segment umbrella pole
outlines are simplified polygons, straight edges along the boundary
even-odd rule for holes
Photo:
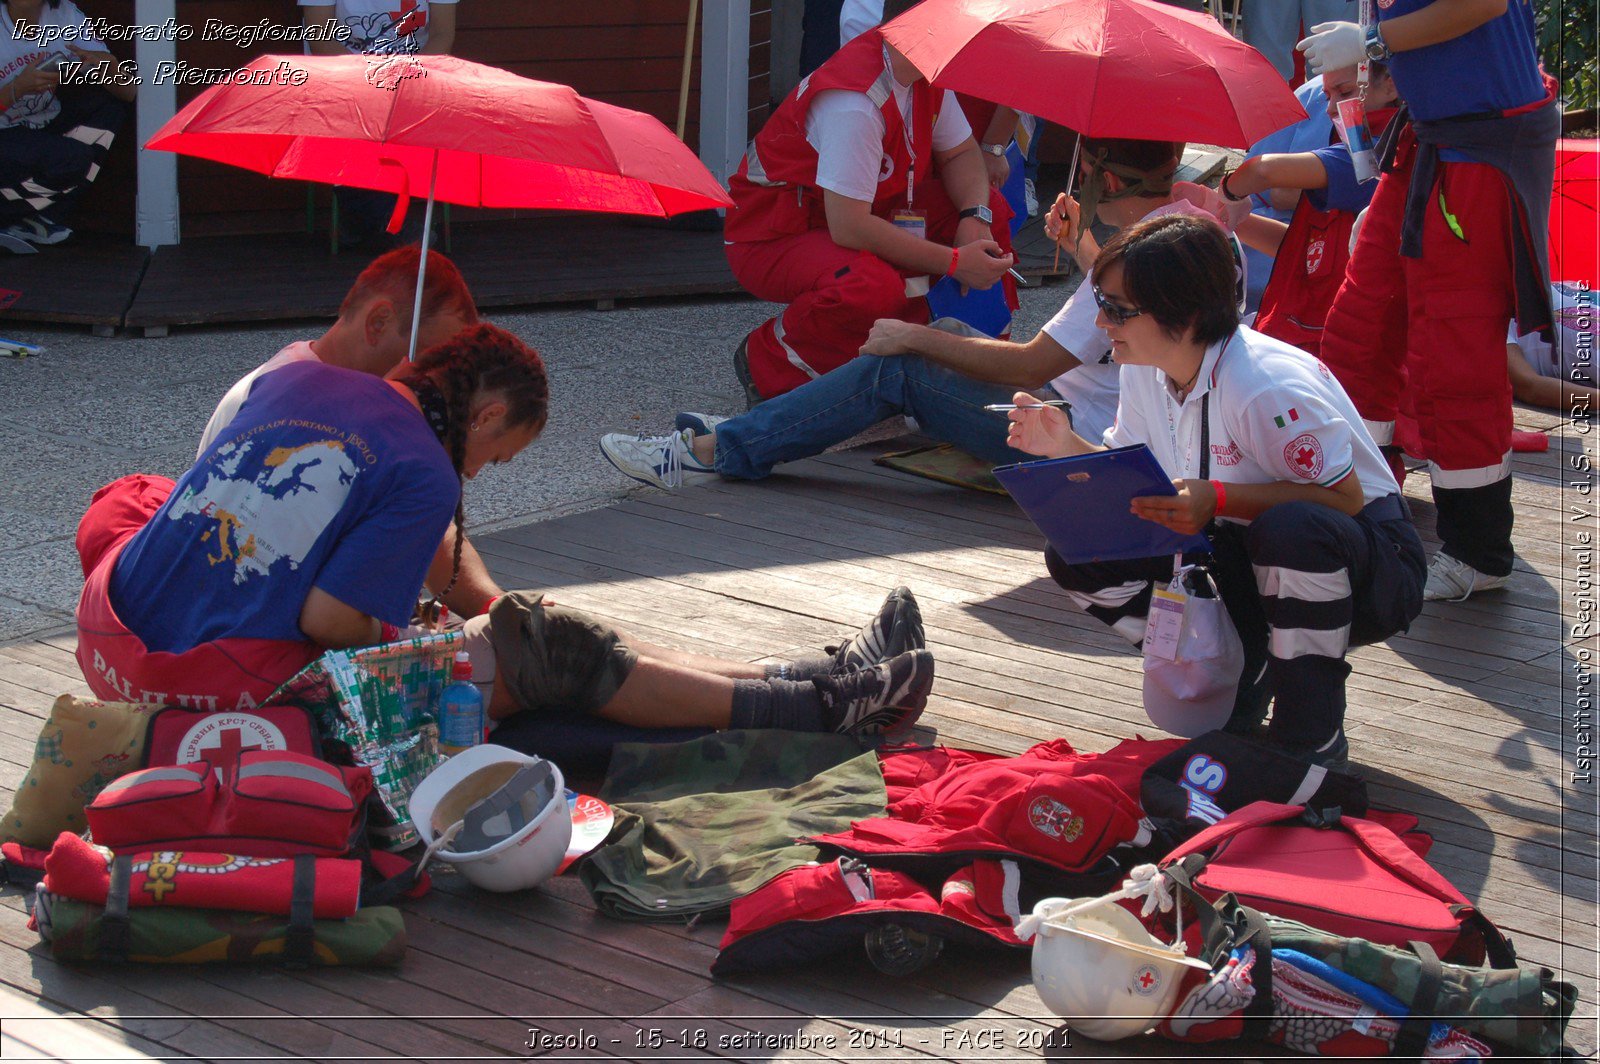
[[[428,249],[435,199],[438,158],[437,148],[433,154],[430,178],[428,199],[426,204],[418,274],[415,292],[408,352],[408,362],[414,362],[416,357],[419,327],[425,280]]]
[[[681,76],[676,132],[678,138],[683,141],[686,131],[687,113],[694,49],[694,37],[698,12],[698,0],[690,0],[684,51],[684,59]]]
[[[1078,169],[1078,163],[1082,137],[1081,133],[1075,132],[1074,147],[1069,169],[1068,183],[1064,194],[1071,198]],[[1059,272],[1059,261],[1061,244],[1058,238],[1055,248],[1055,257],[1052,272]],[[1080,216],[1080,226],[1083,222]]]

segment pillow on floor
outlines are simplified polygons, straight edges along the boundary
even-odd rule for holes
[[[84,809],[107,783],[141,766],[150,715],[165,707],[153,704],[96,702],[63,695],[56,700],[37,740],[33,763],[17,789],[10,812],[0,822],[0,841],[16,841],[28,846],[48,848],[62,831],[81,833],[87,826]]]

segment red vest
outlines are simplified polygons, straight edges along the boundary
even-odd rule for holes
[[[933,176],[932,131],[943,95],[921,79],[911,87],[913,130],[909,139],[893,91],[893,79],[885,61],[881,33],[872,29],[849,43],[795,88],[754,138],[737,172],[730,178],[730,194],[734,202],[725,221],[725,238],[732,243],[768,240],[826,227],[821,188],[815,187],[818,155],[806,138],[806,120],[812,103],[823,90],[845,90],[863,93],[880,107],[885,123],[880,179],[871,212],[886,219],[893,210],[905,206],[907,175],[913,159],[908,140],[915,150],[917,193]]]
[[[1258,331],[1318,356],[1325,321],[1335,295],[1343,281],[1350,256],[1350,238],[1356,215],[1344,210],[1318,211],[1304,194],[1300,199],[1274,261],[1253,328]],[[1386,108],[1368,115],[1374,137],[1381,133],[1395,113],[1393,108]]]

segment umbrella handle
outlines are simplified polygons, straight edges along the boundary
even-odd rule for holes
[[[385,230],[391,234],[396,234],[400,231],[409,208],[410,201],[409,176],[403,164],[393,158],[383,157],[378,160],[380,166],[389,166],[397,169],[401,172],[400,188],[397,192],[397,201]]]

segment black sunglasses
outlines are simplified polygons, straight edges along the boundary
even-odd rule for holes
[[[1097,306],[1114,325],[1121,326],[1131,319],[1144,313],[1143,309],[1136,307],[1125,307],[1108,299],[1097,285],[1091,285],[1092,295]]]

